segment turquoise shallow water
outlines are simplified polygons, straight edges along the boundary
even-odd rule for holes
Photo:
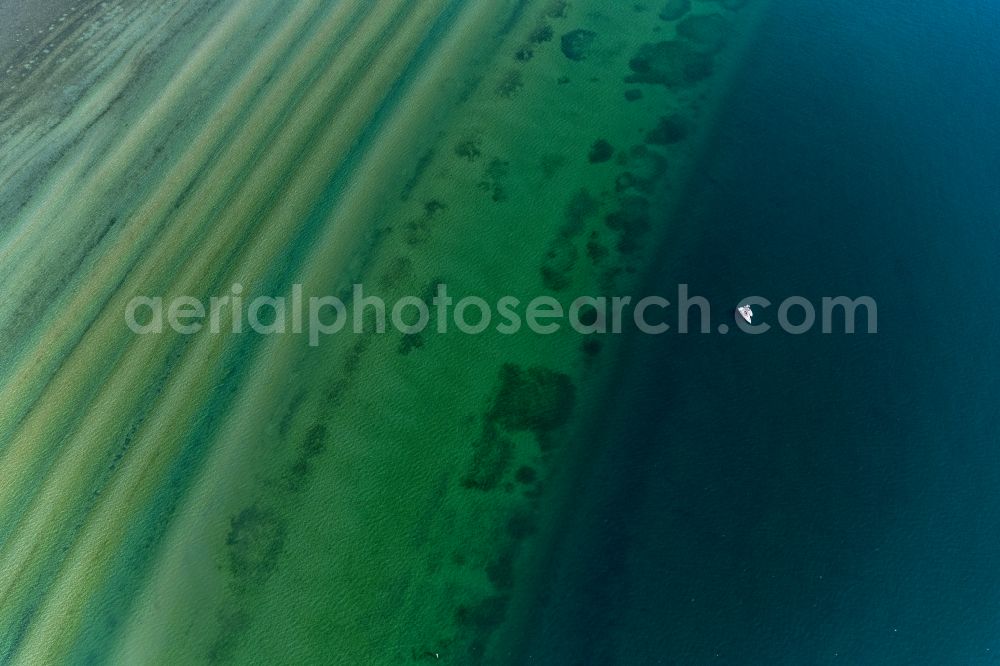
[[[726,103],[719,102],[765,0],[679,0],[652,5],[584,0],[190,1],[162,4],[92,0],[15,53],[0,98],[0,270],[0,337],[11,351],[0,367],[0,663],[408,663],[913,663],[990,661],[998,593],[995,310],[998,180],[997,11],[983,3],[948,6],[779,0]],[[294,280],[319,293],[344,293],[358,279],[386,298],[429,293],[441,279],[458,295],[631,292],[663,240],[645,289],[671,297],[680,281],[713,302],[716,322],[730,326],[741,296],[872,295],[879,303],[878,335],[634,336],[618,364],[618,340],[556,336],[331,336],[319,350],[294,337],[134,337],[120,319],[132,293],[206,296],[243,283],[245,295],[286,293]],[[713,126],[716,134],[689,191],[686,177]],[[607,370],[618,378],[609,396],[598,396]]]
[[[131,296],[208,298],[222,293],[285,296],[296,282],[309,294],[348,294],[354,280],[386,299],[428,293],[443,280],[453,294],[559,296],[629,290],[667,227],[649,211],[672,206],[684,183],[762,3],[676,3],[669,19],[659,8],[594,0],[386,1],[187,0],[171,3],[91,0],[36,28],[24,48],[3,51],[0,174],[0,335],[8,350],[0,369],[0,662],[31,663],[300,663],[425,661],[503,662],[533,581],[535,553],[545,553],[551,513],[575,467],[577,415],[593,413],[588,401],[615,357],[616,341],[563,336],[331,336],[319,350],[292,334],[137,334],[127,324]]]
[[[777,2],[719,126],[717,140],[687,205],[690,228],[679,233],[649,288],[670,295],[681,281],[713,302],[715,322],[729,321],[735,300],[752,293],[771,298],[872,295],[879,304],[878,335],[669,336],[636,339],[610,402],[614,413],[593,442],[597,457],[561,541],[524,655],[542,664],[567,656],[572,663],[894,664],[995,663],[1000,592],[1000,483],[996,297],[1000,163],[1000,84],[999,9],[985,2],[919,3]],[[774,325],[773,307],[760,315]]]

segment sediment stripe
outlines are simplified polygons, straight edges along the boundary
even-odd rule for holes
[[[438,465],[444,452],[460,464],[464,446],[442,447],[427,409],[405,410],[397,423],[367,432],[354,424],[380,421],[386,406],[421,405],[413,375],[434,366],[433,377],[480,376],[491,362],[480,358],[444,371],[425,352],[398,363],[393,339],[382,337],[355,366],[375,381],[343,403],[341,354],[349,342],[307,351],[301,336],[133,336],[123,324],[124,306],[132,295],[224,294],[235,280],[248,286],[244,296],[285,294],[290,282],[305,282],[309,292],[334,292],[370,260],[381,278],[384,258],[412,259],[419,280],[429,264],[461,245],[445,269],[450,275],[475,262],[469,273],[485,281],[512,277],[493,268],[488,252],[509,228],[471,244],[482,228],[447,214],[438,219],[454,236],[444,253],[397,246],[390,235],[383,254],[369,254],[384,230],[403,226],[407,212],[432,197],[453,208],[474,201],[477,166],[463,165],[449,150],[470,130],[454,110],[479,80],[488,82],[464,112],[516,136],[525,110],[545,113],[536,102],[498,103],[491,82],[511,70],[516,45],[500,36],[540,18],[553,0],[382,0],[305,0],[288,5],[298,18],[262,19],[262,49],[231,54],[207,48],[216,31],[198,37],[197,47],[148,106],[125,77],[106,120],[62,128],[74,147],[61,162],[64,172],[44,184],[69,204],[83,198],[79,212],[18,219],[47,229],[20,227],[49,249],[23,240],[8,273],[24,298],[55,268],[72,279],[52,303],[32,300],[43,316],[33,336],[8,325],[18,306],[0,312],[0,339],[25,340],[18,363],[0,370],[0,456],[11,482],[0,486],[0,663],[82,662],[105,658],[110,663],[189,663],[210,658],[214,629],[235,614],[253,616],[254,636],[234,649],[293,659],[322,646],[273,628],[297,631],[327,611],[331,626],[323,628],[356,661],[415,658],[450,626],[462,584],[430,571],[426,546],[457,523],[484,518],[478,509],[448,512],[454,474]],[[230,518],[259,505],[278,514],[289,537],[277,568],[258,579],[224,567],[233,551],[222,544]],[[278,600],[307,575],[298,535],[319,505],[351,547],[326,542],[337,582],[300,598],[312,616]],[[316,425],[330,429],[328,452],[294,496],[276,488],[288,470],[277,447],[255,452],[254,444],[288,444],[291,457]],[[405,208],[397,199],[401,165],[430,147],[439,157]],[[219,89],[199,115],[181,118],[202,81],[181,75],[200,67]],[[534,147],[504,139],[484,146],[483,160],[532,157]],[[149,175],[130,174],[131,164],[163,140],[172,146]],[[415,436],[436,448],[406,457],[383,454]],[[213,63],[243,55],[248,64],[218,75]],[[379,477],[375,489],[339,482],[354,474]],[[117,112],[144,125],[114,136]],[[522,209],[518,197],[482,214]],[[117,188],[127,191],[127,201],[105,211]],[[419,480],[387,481],[393,468]],[[533,250],[504,258],[528,265]],[[456,655],[464,638],[446,636]],[[435,177],[446,169],[456,189]],[[481,506],[506,500],[484,494]],[[283,1],[260,1],[273,12]],[[549,230],[539,214],[539,236]]]
[[[130,179],[130,169],[142,151],[147,150],[149,138],[159,127],[172,122],[182,108],[189,90],[207,76],[214,60],[224,53],[234,34],[243,29],[254,13],[260,10],[259,3],[241,2],[223,18],[218,29],[199,46],[159,98],[108,154],[92,169],[92,150],[81,150],[73,160],[63,166],[45,188],[39,190],[34,198],[35,203],[21,215],[21,221],[6,239],[0,251],[0,281],[9,285],[7,298],[0,305],[0,322],[12,316],[11,307],[20,302],[12,288],[25,282],[25,276],[34,276],[49,261],[65,253],[65,247],[77,242],[84,231],[79,225],[96,224],[106,218],[100,211],[108,207],[108,199]],[[115,76],[116,85],[107,84],[92,96],[88,106],[92,110],[107,106],[125,83]],[[54,221],[62,228],[73,229],[73,234],[51,233]],[[81,129],[77,123],[67,121],[64,132],[78,133]],[[132,74],[126,71],[121,76],[128,77]],[[87,118],[91,114],[76,113]]]
[[[483,48],[481,36],[496,22],[489,20],[502,12],[503,3],[494,3],[474,11],[461,11],[464,3],[450,0],[451,5],[442,12],[424,40],[408,61],[379,108],[352,145],[349,158],[337,162],[336,173],[326,188],[350,201],[354,190],[343,191],[344,184],[365,181],[375,186],[392,180],[400,155],[412,151],[412,143],[440,120],[444,106],[449,116],[458,94],[454,91],[448,93],[449,79],[462,75],[468,53]],[[191,420],[191,432],[184,439],[164,476],[160,492],[147,511],[136,511],[125,542],[144,544],[140,552],[122,547],[115,556],[118,563],[108,565],[115,572],[85,612],[88,622],[86,647],[75,645],[74,650],[93,650],[96,642],[105,653],[109,639],[104,627],[121,625],[124,620],[114,609],[121,599],[136,599],[136,582],[142,579],[152,556],[148,543],[159,543],[180,499],[188,493],[192,476],[199,475],[202,463],[219,446],[225,446],[219,431],[225,421],[241,422],[258,417],[263,411],[256,409],[233,414],[234,404],[241,402],[237,386],[256,391],[261,386],[273,387],[270,381],[254,381],[272,375],[259,369],[254,349],[266,345],[269,358],[273,352],[272,342],[259,336],[242,336],[226,349],[218,364],[225,375],[200,404]],[[267,294],[282,293],[298,273],[306,256],[327,264],[315,246],[315,233],[329,225],[346,223],[342,214],[330,215],[329,206],[321,205],[291,243],[292,249],[281,248],[282,256],[271,262],[273,276],[264,279]],[[366,227],[378,213],[371,208],[361,208],[349,228]],[[244,446],[265,429],[250,429],[248,438],[229,439],[229,444]],[[436,106],[439,113],[411,114],[413,108],[430,109]],[[356,247],[358,235],[341,247]],[[384,134],[392,137],[391,143],[380,140]]]
[[[164,189],[141,213],[136,221],[105,255],[94,275],[88,275],[72,300],[59,308],[68,324],[61,328],[53,327],[34,347],[26,350],[30,354],[14,380],[4,387],[4,418],[10,419],[0,431],[9,443],[0,458],[0,464],[14,465],[19,473],[0,492],[0,537],[10,528],[10,517],[23,514],[23,506],[16,507],[11,503],[29,498],[45,466],[52,463],[55,454],[39,442],[53,441],[88,404],[88,395],[96,391],[100,379],[124,348],[114,343],[114,337],[128,339],[131,334],[124,326],[122,308],[108,317],[102,342],[104,371],[99,364],[86,370],[79,366],[78,372],[92,372],[92,382],[82,382],[76,371],[64,376],[54,389],[62,395],[73,394],[72,409],[51,400],[18,428],[8,425],[17,418],[17,410],[24,414],[48,383],[48,377],[72,357],[71,352],[133,264],[146,250],[148,259],[186,252],[182,237],[189,228],[208,230],[207,217],[193,214],[150,252],[149,248],[171,208],[168,202],[174,197],[180,174],[212,159],[212,151],[227,138],[231,119],[248,101],[257,87],[272,74],[268,67],[252,70],[225,105],[189,152],[168,177]],[[261,52],[261,58],[275,57],[307,16],[306,11]],[[288,86],[275,90],[258,108],[257,120],[250,118],[250,125],[264,122],[263,117],[280,107],[276,102],[289,93]],[[156,264],[165,271],[158,283],[148,284],[151,293],[163,293],[174,273],[166,260]],[[247,155],[236,152],[231,163],[224,160],[215,165],[218,171],[240,171],[227,165],[236,164]],[[260,148],[252,130],[244,128],[239,144]],[[331,36],[321,30],[305,47],[306,53]],[[340,12],[329,17],[327,25],[335,26],[346,18]],[[290,72],[282,81],[297,82]],[[157,274],[147,266],[144,275]]]
[[[69,424],[61,396],[73,395],[76,414],[82,412],[89,402],[81,397],[82,375],[101,378],[109,368],[107,357],[116,358],[126,346],[117,343],[134,341],[135,337],[125,326],[122,318],[128,294],[118,293],[113,308],[105,309],[103,318],[96,329],[89,329],[81,348],[70,354],[52,385],[48,387],[47,397],[16,432],[12,442],[3,459],[27,467],[38,442],[55,441]],[[246,215],[249,206],[230,211],[227,218],[229,226],[206,224],[216,199],[209,197],[207,204],[199,199],[195,203],[208,209],[187,212],[150,251],[133,281],[144,284],[137,289],[149,288],[148,293],[165,293],[180,270],[188,249],[185,242],[187,232],[213,230],[215,246],[222,246],[246,230],[235,231],[248,219],[257,219]],[[251,127],[244,131],[240,144],[244,152],[232,151],[215,165],[219,178],[236,169],[231,166],[240,164],[246,149],[259,149],[260,132]],[[108,274],[99,274],[89,278],[68,312],[79,313],[95,299],[94,291],[108,289]],[[271,125],[276,107],[268,103],[289,97],[295,86],[285,86],[257,107],[260,111],[255,121],[265,128]],[[244,198],[251,203],[262,196],[262,184],[276,172],[272,170],[243,187]],[[314,47],[332,35],[322,31],[303,47],[300,62],[307,62],[315,57]],[[295,139],[295,123],[277,140],[287,147],[301,146],[306,138]],[[327,26],[334,31],[344,24],[344,14],[335,11],[327,17]],[[196,281],[184,287],[196,294],[202,291],[197,282],[206,266],[202,270],[184,274]],[[42,341],[38,353],[58,348],[57,338]],[[288,168],[293,156],[286,156],[285,160],[269,166],[279,169]],[[146,248],[149,243],[139,243],[129,249],[137,253]],[[115,265],[112,255],[102,266]],[[48,351],[59,361],[59,354]],[[135,232],[144,229],[136,225]]]
[[[5,457],[12,465],[14,460],[19,460],[18,465],[24,464],[24,468],[20,469],[16,466],[8,469],[17,469],[21,475],[26,469],[30,470],[36,461],[44,462],[57,453],[51,447],[58,444],[58,440],[53,437],[34,437],[26,435],[22,439],[19,435],[14,437],[14,443],[19,450],[20,455],[10,456],[13,451],[7,451]],[[67,395],[73,395],[72,385],[76,383],[78,393],[82,388],[91,386],[95,383],[78,376],[74,379],[68,377],[67,388]],[[17,495],[11,492],[18,485],[13,483],[11,487],[4,487],[6,497],[11,498]],[[14,517],[8,507],[3,516],[6,521]],[[122,327],[120,311],[114,318],[119,320],[117,326]],[[336,23],[338,17],[334,17],[331,22]],[[19,476],[18,480],[25,480],[24,476]],[[5,601],[14,601],[8,597]],[[70,398],[70,405],[75,402]],[[7,607],[14,608],[12,603]],[[31,474],[27,475],[30,481]],[[15,514],[20,516],[20,511]],[[26,490],[22,484],[22,490]],[[5,434],[10,434],[8,430]],[[34,457],[35,461],[30,459]]]
[[[305,135],[296,140],[279,143],[279,153],[288,153],[291,145],[293,154],[265,158],[266,167],[257,171],[266,194],[270,174],[282,173],[287,161],[304,144],[310,148],[314,160],[323,160],[331,169],[348,149],[374,107],[392,85],[394,74],[413,52],[430,19],[440,8],[441,3],[425,3],[413,10],[417,16],[408,18],[402,7],[383,6],[382,16],[403,33],[387,44],[375,42],[365,48],[348,51],[358,54],[352,66],[360,74],[366,74],[353,91],[352,104],[332,118],[323,112],[328,109],[330,82],[318,83],[302,105],[314,120]],[[121,406],[126,414],[136,406],[120,404],[129,399],[128,386],[148,372],[149,362],[162,355],[164,343],[145,345],[141,341],[132,345],[132,351],[115,370],[81,428],[67,448],[83,452],[93,437],[106,437],[109,431],[121,429],[114,422]],[[327,177],[323,169],[311,164],[303,176],[293,179],[254,242],[254,249],[235,276],[252,274],[256,267],[265,266],[294,230],[287,227],[299,224],[313,195]],[[201,272],[213,274],[212,267],[220,262],[227,266],[233,259],[225,256],[231,253],[223,241],[232,237],[227,226],[239,228],[246,221],[248,209],[260,204],[262,187],[247,187],[229,210],[230,214],[215,238],[222,246],[207,244],[183,270],[182,286],[196,288]],[[20,527],[14,539],[31,542],[53,532],[51,521],[59,510],[50,510],[49,500],[65,503],[66,487],[79,489],[81,479],[73,473],[75,455],[64,454],[57,469],[47,478],[44,499],[34,503],[31,518]],[[135,492],[142,490],[143,475],[137,469],[127,470],[130,464],[160,466],[169,462],[173,447],[148,435],[141,445],[136,444],[124,460],[122,470],[115,478],[115,485],[127,484]],[[226,339],[216,337],[199,340],[200,358],[185,360],[181,373],[185,380],[201,375],[212,359],[218,356]],[[174,381],[169,389],[177,408],[199,404],[192,396],[210,388],[204,378],[196,381]],[[24,571],[28,563],[16,556],[13,561],[4,560],[3,571]],[[121,327],[120,312],[113,311],[101,323]],[[365,72],[364,65],[374,48],[379,51],[370,70]],[[145,425],[142,432],[166,433],[171,431]],[[63,570],[66,575],[78,575],[81,571],[74,566]],[[170,423],[184,423],[188,421],[175,415],[168,418]],[[160,420],[164,410],[160,407],[151,420]],[[313,141],[316,129],[322,129],[318,141]],[[103,497],[98,505],[106,508],[110,505]],[[21,550],[15,547],[8,556]],[[125,506],[116,504],[118,512]],[[365,29],[363,33],[379,32]]]
[[[141,8],[137,8],[132,19],[119,21],[125,24],[120,30],[114,30],[110,21],[95,34],[91,34],[92,24],[81,19],[76,29],[52,40],[61,40],[56,52],[49,54],[47,60],[67,59],[51,73],[51,78],[72,84],[77,92],[56,89],[44,99],[64,95],[79,97],[62,105],[71,109],[64,117],[57,116],[61,107],[50,104],[50,108],[34,108],[30,94],[27,108],[14,108],[11,117],[0,122],[6,148],[0,160],[0,187],[5,189],[26,169],[34,165],[44,151],[51,151],[54,145],[64,152],[83,137],[93,150],[77,154],[79,158],[93,162],[101,153],[102,144],[116,139],[114,132],[99,135],[81,134],[92,126],[122,94],[131,81],[135,79],[144,56],[168,38],[172,18],[182,15],[187,11],[196,16],[212,7],[218,0],[214,0],[206,5],[188,11],[191,2],[181,2],[165,17],[159,11],[149,14]],[[31,78],[21,83],[20,87],[44,89],[52,84],[38,71]],[[7,232],[11,224],[4,224],[0,234]]]
[[[308,3],[303,3],[303,12],[258,53],[244,77],[234,88],[184,154],[165,175],[157,188],[134,214],[130,222],[103,252],[102,261],[94,266],[90,274],[78,276],[79,288],[53,308],[62,326],[49,328],[32,344],[24,347],[20,363],[3,389],[0,410],[0,437],[8,437],[63,358],[67,356],[141,257],[146,260],[145,276],[156,273],[149,269],[149,260],[165,254],[181,252],[198,240],[198,234],[207,230],[208,211],[178,206],[185,191],[201,208],[219,206],[225,190],[254,163],[256,155],[267,148],[260,142],[276,130],[275,112],[294,105],[297,90],[306,84],[303,62],[310,64],[309,51],[335,39],[337,26],[347,20],[343,11],[329,16],[325,26],[303,45],[295,62],[280,76],[273,72],[267,61],[287,49],[308,15]],[[162,238],[158,236],[171,219],[179,220],[173,234]],[[260,88],[270,82],[274,83],[259,100]],[[255,110],[248,118],[242,111],[251,104]],[[146,283],[154,288],[166,285]],[[158,247],[148,250],[155,241]]]
[[[169,61],[182,51],[174,47],[178,36],[182,31],[191,35],[191,49],[206,36],[205,31],[217,25],[219,7],[225,0],[207,0],[203,2],[178,2],[174,12],[167,12],[165,5],[149,11],[137,9],[134,25],[102,42],[80,35],[75,42],[50,45],[65,53],[58,59],[65,62],[49,78],[22,83],[18,88],[26,88],[17,98],[25,101],[14,108],[9,122],[0,123],[4,144],[11,147],[0,159],[0,173],[6,179],[0,187],[7,194],[0,201],[0,239],[20,218],[38,189],[67,158],[86,153],[92,165],[101,158],[129,124],[126,116],[135,105],[137,91],[150,84],[156,71],[169,71]],[[76,113],[84,101],[107,80],[110,65],[128,69],[129,75],[118,90],[109,89],[106,106],[95,106],[89,116]],[[106,51],[117,51],[120,57],[104,66],[93,61]],[[32,104],[38,99],[49,100],[47,104]],[[131,193],[129,187],[118,193]]]
[[[165,424],[190,423],[192,410],[198,409],[204,392],[210,389],[212,380],[204,376],[228,343],[225,337],[211,336],[198,339],[192,352],[177,371],[167,392],[109,488],[71,552],[72,559],[63,566],[55,587],[46,598],[38,625],[32,628],[20,658],[53,658],[57,626],[65,630],[66,605],[83,606],[119,539],[120,525],[125,524],[131,507],[141,506],[176,451],[179,440]],[[391,22],[399,32],[391,42],[371,44],[381,48],[373,61],[365,57],[368,48],[360,51],[361,63],[369,63],[369,70],[353,91],[351,113],[345,113],[344,124],[326,123],[312,153],[332,166],[344,153],[374,107],[385,94],[402,65],[415,49],[434,14],[441,9],[442,1],[411,5],[381,6],[397,14]],[[299,224],[310,203],[309,195],[326,180],[322,169],[308,168],[291,183],[269,219],[283,223],[272,223],[263,228],[234,274],[249,274],[268,265],[294,231],[286,226]],[[144,372],[144,359],[133,361],[135,354],[125,359],[127,373],[118,368],[105,398],[113,402],[121,393],[118,382],[128,383]],[[102,433],[115,413],[106,405],[98,405],[95,411],[101,418],[89,426]],[[204,252],[206,265],[217,257],[218,250]],[[86,439],[86,432],[79,432],[76,437]]]
[[[353,260],[352,253],[364,231],[372,227],[388,203],[384,187],[387,182],[398,182],[399,154],[412,154],[414,143],[450,119],[461,99],[462,86],[454,84],[500,44],[483,38],[493,34],[506,15],[510,3],[473,3],[447,26],[448,32],[396,105],[396,110],[370,131],[374,135],[371,144],[348,170],[350,176],[338,190],[337,205],[327,212],[328,220],[298,269],[279,280],[284,284],[302,281],[326,291],[345,280],[344,267]],[[273,417],[273,406],[288,400],[282,393],[286,384],[259,379],[297,374],[295,358],[303,351],[303,341],[288,335],[267,341],[267,353],[259,355],[245,373],[247,379],[219,431],[210,433],[214,448],[209,454],[217,471],[221,460],[239,459],[246,448],[270,431],[268,419]],[[213,603],[212,593],[202,588],[195,590],[184,587],[183,595],[169,572],[177,570],[160,562],[145,589],[144,610],[151,599],[156,599],[156,619],[133,610],[121,649],[125,662],[150,653],[180,658],[178,650],[190,657],[191,646],[168,645],[164,642],[172,629],[179,630],[200,612],[214,620],[214,612],[203,608],[203,603]],[[187,523],[174,527],[171,534],[187,534],[200,528],[190,526],[191,512],[200,517],[206,504],[206,487],[214,487],[216,475],[206,468],[206,476],[190,491],[185,490],[187,509],[177,518]],[[313,386],[317,397],[324,394],[329,375],[312,376],[307,384],[295,384],[305,393]],[[186,446],[202,446],[202,435],[200,430]],[[309,367],[315,367],[317,350],[309,350]],[[359,654],[360,646],[352,645],[349,654]],[[329,405],[319,404],[319,411],[329,411]],[[169,553],[171,564],[176,564],[174,551]],[[170,551],[179,547],[173,538]]]

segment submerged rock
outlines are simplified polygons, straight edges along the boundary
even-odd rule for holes
[[[576,61],[584,60],[589,54],[597,37],[597,33],[593,31],[584,29],[579,29],[566,33],[561,38],[561,49],[565,56],[571,60]]]

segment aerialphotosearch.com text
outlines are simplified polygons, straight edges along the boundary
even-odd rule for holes
[[[526,332],[548,336],[566,328],[583,335],[619,334],[630,329],[645,334],[727,334],[734,324],[744,334],[762,334],[776,329],[795,336],[817,330],[825,334],[877,333],[877,303],[871,296],[808,298],[790,295],[776,304],[762,296],[747,296],[725,305],[720,311],[726,316],[713,318],[713,307],[705,297],[691,295],[688,284],[679,284],[671,299],[662,295],[626,296],[579,296],[561,299],[546,294],[527,299],[509,294],[490,300],[475,295],[451,296],[447,284],[438,284],[431,300],[406,295],[390,302],[366,292],[363,284],[354,284],[349,297],[305,295],[302,284],[293,284],[290,295],[244,297],[242,284],[236,283],[224,294],[203,299],[192,296],[137,296],[127,303],[124,315],[127,326],[139,336],[172,332],[179,335],[212,334],[305,335],[310,346],[318,346],[326,336],[344,333],[385,333],[388,329],[410,335],[426,332],[477,335],[492,330],[507,336]],[[738,306],[751,306],[762,321],[748,322],[734,315]]]

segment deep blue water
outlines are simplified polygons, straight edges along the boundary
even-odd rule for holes
[[[541,663],[925,664],[1000,664],[1000,289],[1000,6],[984,0],[857,2],[853,0],[778,0],[735,88],[672,248],[664,250],[663,273],[651,278],[650,289],[671,295],[681,281],[713,302],[715,322],[731,321],[731,308],[741,296],[872,296],[879,303],[877,335],[696,335],[635,338],[594,450],[599,453],[557,549],[525,653]],[[760,314],[774,324],[776,307]]]

